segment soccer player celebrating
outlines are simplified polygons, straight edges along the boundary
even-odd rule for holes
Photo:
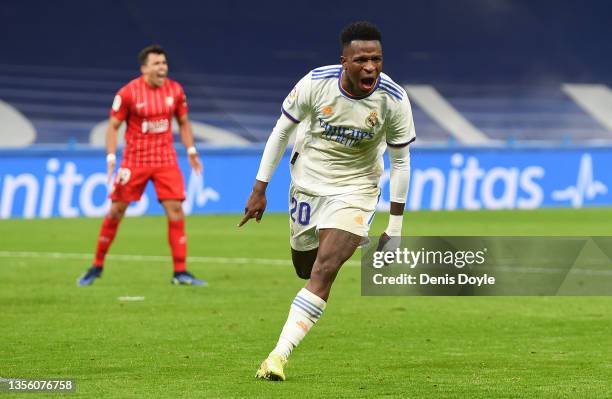
[[[289,195],[292,259],[297,275],[308,281],[293,300],[286,323],[282,329],[278,343],[256,373],[258,379],[285,380],[284,367],[289,355],[323,314],[333,282],[342,264],[351,257],[368,232],[380,192],[378,184],[383,168],[383,153],[387,148],[391,164],[390,194],[391,203],[389,223],[379,242],[384,243],[392,237],[401,236],[403,210],[410,177],[408,145],[416,140],[411,107],[405,91],[382,72],[383,61],[380,30],[368,22],[356,22],[347,26],[341,33],[342,54],[341,65],[324,66],[313,70],[303,77],[283,102],[282,113],[267,142],[253,189],[245,208],[245,214],[239,226],[254,218],[260,222],[266,207],[266,188],[292,134],[297,130],[297,136],[290,162],[292,180]]]
[[[78,281],[79,286],[91,285],[102,273],[105,256],[114,239],[119,225],[130,202],[139,200],[149,180],[153,182],[158,198],[164,209],[168,220],[168,239],[171,249],[174,269],[173,284],[206,285],[205,281],[196,278],[186,270],[186,238],[182,202],[185,198],[183,175],[178,166],[172,131],[172,117],[176,116],[180,129],[180,137],[187,150],[190,165],[196,173],[200,173],[202,168],[194,143],[184,90],[179,83],[167,78],[168,66],[164,49],[156,44],[143,49],[139,54],[142,76],[131,81],[120,89],[113,101],[106,138],[107,160],[107,173],[110,181],[115,167],[118,129],[124,120],[127,124],[123,158],[110,194],[111,208],[104,220],[99,235],[93,265]]]

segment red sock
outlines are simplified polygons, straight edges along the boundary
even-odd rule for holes
[[[186,270],[186,258],[187,246],[184,220],[170,221],[169,219],[168,224],[168,238],[173,258],[174,272],[182,272]]]
[[[94,262],[94,266],[101,268],[103,267],[104,261],[106,254],[112,243],[117,231],[120,219],[112,219],[107,216],[104,218],[98,238]]]

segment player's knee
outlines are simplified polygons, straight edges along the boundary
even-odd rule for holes
[[[109,219],[119,220],[123,218],[127,209],[127,206],[116,205],[112,205],[110,210],[108,214]]]
[[[184,215],[182,211],[178,211],[176,212],[169,212],[168,214],[168,218],[173,221],[179,221],[184,219]]]
[[[166,201],[168,202],[164,202],[164,207],[168,218],[171,220],[175,221],[184,219],[184,214],[183,210],[182,205],[180,202],[176,201]]]

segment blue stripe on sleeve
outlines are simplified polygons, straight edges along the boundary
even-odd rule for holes
[[[343,67],[335,65],[337,66],[325,67],[316,69],[311,72],[314,74],[316,74],[328,72],[337,70],[339,71]]]
[[[393,87],[399,91],[403,91],[403,88],[399,85],[392,81],[387,79],[381,78],[382,82],[383,82]]]
[[[403,97],[403,92],[398,90],[391,86],[390,86],[386,83],[381,83],[381,86],[392,92],[393,92],[399,96]]]
[[[319,80],[331,78],[338,78],[340,75],[340,73],[333,73],[335,74],[321,75],[314,76],[313,75],[312,80]]]
[[[401,101],[403,97],[403,96],[394,91],[386,86],[385,86],[381,84],[380,87],[383,91],[387,93]]]
[[[299,124],[301,121],[295,118],[284,109],[284,107],[281,107],[281,110],[284,115],[293,122]]]
[[[416,140],[416,137],[411,138],[408,142],[396,144],[392,144],[387,142],[387,145],[394,148],[400,148],[410,144]]]

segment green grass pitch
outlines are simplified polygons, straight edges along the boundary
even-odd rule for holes
[[[294,295],[303,285],[289,264],[287,215],[267,213],[259,225],[252,221],[240,230],[235,227],[240,215],[189,216],[187,223],[191,272],[210,281],[209,288],[170,286],[171,270],[164,217],[127,218],[122,224],[103,277],[90,287],[77,288],[74,281],[88,267],[101,220],[97,219],[2,220],[0,226],[0,378],[74,378],[78,391],[66,397],[125,398],[215,397],[342,398],[346,397],[545,398],[612,397],[612,297],[361,297],[359,268],[351,264],[344,268],[336,281],[324,316],[294,352],[286,369],[288,380],[282,383],[254,380],[255,368],[274,346]],[[407,212],[404,232],[417,235],[612,235],[612,209],[475,212]],[[388,218],[377,214],[371,233],[380,234]],[[120,302],[119,296],[145,296],[142,302]],[[256,259],[276,259],[287,264],[266,264]],[[28,394],[24,397],[60,397],[56,394]],[[115,255],[138,255],[142,258],[119,257]]]

